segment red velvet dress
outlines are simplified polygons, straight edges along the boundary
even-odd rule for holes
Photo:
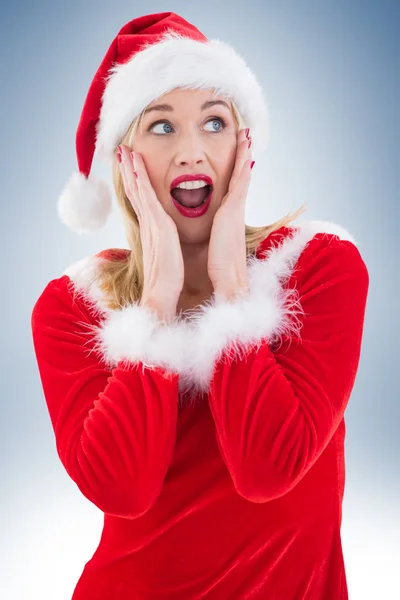
[[[359,362],[369,278],[367,268],[350,233],[335,223],[312,221],[292,227],[283,227],[268,236],[248,263],[250,294],[232,302],[217,297],[170,325],[158,322],[154,313],[136,303],[117,311],[107,308],[95,277],[105,257],[116,251],[105,251],[71,265],[62,276],[49,282],[36,302],[32,314],[33,339],[38,366],[60,460],[84,496],[105,513],[100,545],[85,565],[74,592],[72,600],[185,600],[205,598],[212,600],[347,600],[348,596],[340,532],[345,470],[344,462],[345,412],[354,383]],[[121,250],[121,261],[128,253]]]

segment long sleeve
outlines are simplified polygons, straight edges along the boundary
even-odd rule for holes
[[[201,343],[214,332],[230,330],[230,343],[225,343],[215,362],[210,385],[209,404],[215,423],[217,440],[222,455],[238,493],[251,501],[260,503],[277,498],[290,491],[309,470],[327,446],[343,417],[354,383],[359,362],[364,318],[369,282],[368,272],[357,248],[352,242],[329,236],[316,236],[301,254],[286,287],[286,299],[291,298],[291,317],[302,314],[295,327],[281,329],[278,344],[272,342],[272,331],[278,331],[286,307],[278,305],[276,292],[260,299],[253,291],[247,300],[236,306],[225,304],[209,306],[197,324]],[[261,336],[253,333],[255,318],[272,321]],[[229,351],[240,342],[245,351],[239,356]],[[253,344],[249,343],[248,331],[253,331],[251,338]]]
[[[126,311],[118,311],[100,324],[96,324],[87,304],[71,293],[71,283],[66,275],[48,284],[34,306],[31,319],[34,347],[44,393],[55,436],[57,451],[64,467],[85,497],[106,513],[131,518],[138,516],[149,509],[160,493],[175,445],[177,420],[178,374],[153,361],[153,368],[144,368],[146,354],[144,349],[159,346],[156,335],[156,316],[136,304]],[[162,336],[174,337],[174,331],[164,329]],[[110,367],[110,358],[114,358],[114,368]]]

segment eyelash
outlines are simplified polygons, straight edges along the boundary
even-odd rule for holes
[[[225,120],[220,117],[212,117],[206,121],[206,124],[207,122],[216,120],[221,122],[222,126],[222,130],[227,126]],[[158,120],[150,125],[148,129],[148,131],[152,131],[150,130],[156,125],[162,123],[167,123],[172,127],[169,121],[167,120]],[[155,134],[153,135],[162,136],[167,135],[169,134]],[[215,131],[215,133],[219,133],[221,130],[217,130],[219,131]]]

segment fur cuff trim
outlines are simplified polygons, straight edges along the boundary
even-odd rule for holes
[[[304,313],[297,289],[286,288],[286,283],[293,272],[300,255],[315,235],[336,236],[342,240],[348,240],[355,244],[355,240],[348,230],[333,222],[314,220],[292,228],[291,234],[286,237],[282,243],[264,252],[262,259],[252,256],[248,257],[248,273],[249,293],[239,293],[234,301],[230,301],[216,294],[207,302],[188,314],[188,320],[194,331],[192,346],[193,350],[186,358],[184,378],[192,385],[193,380],[202,392],[207,390],[211,379],[215,363],[222,355],[233,357],[248,352],[251,348],[258,347],[265,341],[274,345],[280,343],[282,335],[290,335],[300,339]]]
[[[121,361],[128,363],[142,362],[144,367],[150,368],[161,367],[168,371],[178,373],[184,370],[184,360],[190,340],[190,333],[188,325],[175,319],[169,326],[160,322],[155,312],[137,303],[118,311],[110,312],[108,318],[102,321],[95,336],[96,342],[96,349],[99,353],[100,357],[112,366]]]
[[[96,256],[90,256],[70,266],[64,273],[70,277],[75,291],[83,294],[93,305],[94,313],[102,313],[100,323],[95,329],[96,347],[101,357],[113,369],[120,360],[135,363],[142,361],[147,368],[161,367],[180,375],[179,386],[181,394],[204,393],[208,391],[216,361],[224,352],[236,354],[259,345],[264,341],[275,345],[283,335],[292,335],[299,338],[304,315],[297,289],[285,285],[295,269],[300,255],[316,234],[357,243],[348,230],[332,222],[310,221],[289,229],[291,233],[276,245],[273,244],[258,257],[248,256],[248,271],[249,293],[239,295],[235,301],[229,301],[216,294],[207,302],[188,312],[184,320],[176,317],[172,324],[165,325],[159,321],[155,313],[137,303],[116,311],[107,309],[102,293],[97,284],[96,276],[103,260]]]

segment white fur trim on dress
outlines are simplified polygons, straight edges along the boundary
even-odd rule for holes
[[[353,236],[344,228],[334,223],[321,221],[311,221],[292,227],[292,233],[266,251],[263,258],[249,257],[248,266],[249,294],[232,302],[215,295],[211,300],[187,313],[186,321],[176,317],[172,325],[163,325],[147,308],[134,304],[121,311],[112,311],[106,308],[95,278],[101,259],[95,256],[91,256],[73,265],[63,273],[70,277],[75,289],[82,292],[105,317],[94,332],[100,356],[112,367],[123,358],[132,363],[140,361],[147,367],[161,366],[170,371],[180,373],[179,387],[182,393],[205,393],[208,389],[215,363],[222,351],[228,349],[234,353],[259,344],[267,338],[269,343],[278,341],[283,334],[290,333],[300,337],[302,308],[296,289],[290,290],[285,288],[285,283],[293,272],[299,256],[316,234],[322,233],[355,243]]]
[[[68,227],[79,234],[92,232],[101,228],[106,222],[112,210],[112,199],[110,190],[106,182],[92,175],[87,178],[80,172],[76,172],[71,176],[60,195],[58,201],[57,208],[59,219]]]
[[[116,147],[128,129],[132,121],[147,105],[166,93],[178,87],[207,89],[216,88],[217,93],[229,97],[235,101],[252,135],[252,150],[254,155],[266,148],[269,134],[268,110],[261,86],[243,58],[227,43],[219,40],[196,41],[171,30],[164,33],[157,44],[148,44],[125,63],[113,66],[108,76],[105,90],[103,94],[101,112],[97,125],[96,154],[107,161],[111,160]]]
[[[160,322],[154,311],[137,302],[120,310],[113,310],[108,307],[102,291],[98,284],[97,278],[104,258],[92,255],[73,264],[66,269],[63,274],[68,276],[72,284],[71,289],[74,297],[79,296],[90,305],[92,314],[97,318],[101,317],[100,325],[91,328],[96,345],[93,349],[111,370],[121,361],[134,363],[141,362],[147,367],[161,366],[167,370],[178,373],[185,371],[184,359],[190,340],[190,327],[176,317],[170,326]]]
[[[331,235],[356,243],[353,237],[345,228],[332,222],[310,221],[294,227],[291,235],[287,236],[279,245],[270,247],[261,259],[252,256],[248,256],[248,280],[250,292],[244,295],[240,293],[233,303],[214,294],[210,300],[187,314],[194,332],[194,351],[187,356],[185,376],[191,387],[193,382],[203,391],[207,390],[216,360],[225,352],[232,357],[248,351],[252,347],[258,347],[266,338],[270,344],[278,343],[283,335],[290,334],[300,338],[303,311],[297,289],[286,288],[286,283],[292,274],[301,253],[318,232]]]

